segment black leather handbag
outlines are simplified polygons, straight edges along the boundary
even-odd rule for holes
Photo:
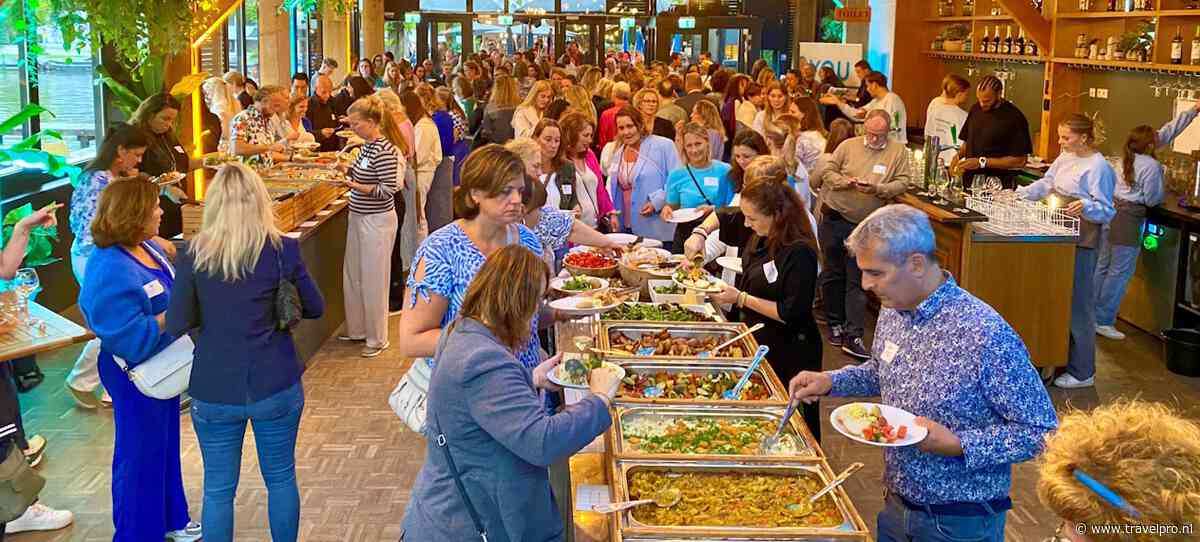
[[[280,331],[292,330],[302,319],[302,305],[298,290],[292,281],[286,278],[283,267],[281,254],[283,249],[281,245],[276,251],[276,257],[279,274],[279,278],[274,298],[274,305],[276,329]]]

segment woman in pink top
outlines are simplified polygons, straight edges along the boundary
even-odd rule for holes
[[[611,198],[605,185],[598,160],[590,148],[595,132],[595,125],[585,113],[575,110],[570,110],[559,119],[562,141],[559,147],[563,162],[569,160],[575,164],[574,201],[573,208],[577,211],[579,220],[592,227],[605,231],[615,231],[615,222],[616,215]],[[563,192],[564,199],[569,196]]]

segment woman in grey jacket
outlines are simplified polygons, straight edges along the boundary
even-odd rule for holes
[[[557,366],[560,356],[548,359],[530,373],[513,353],[527,343],[531,319],[540,306],[550,274],[540,257],[522,246],[511,245],[490,256],[468,289],[460,317],[441,338],[429,390],[426,462],[419,473],[404,517],[402,541],[466,541],[480,538],[466,502],[455,481],[457,475],[491,542],[535,542],[563,540],[564,524],[552,496],[547,466],[575,454],[611,425],[609,404],[620,382],[614,372],[601,368],[590,373],[592,395],[552,416],[545,412],[539,390],[558,391],[546,375]]]

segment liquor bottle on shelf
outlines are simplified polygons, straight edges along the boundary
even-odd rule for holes
[[[962,9],[962,16],[974,16],[974,0],[963,0]]]
[[[1181,33],[1181,26],[1177,26],[1177,31],[1171,43],[1170,58],[1170,64],[1181,64],[1183,56],[1182,49],[1183,51],[1183,39]]]
[[[1012,50],[1012,54],[1017,55],[1026,55],[1025,47],[1026,41],[1024,34],[1023,27],[1019,27],[1019,33],[1018,37],[1015,42],[1014,48]]]
[[[1195,30],[1195,34],[1191,43],[1190,60],[1190,64],[1195,65],[1200,65],[1200,25],[1198,25]]]
[[[1088,56],[1087,43],[1087,39],[1085,34],[1080,33],[1077,37],[1075,48],[1075,58],[1085,58]]]
[[[1006,26],[1006,36],[1001,46],[1001,54],[1006,54],[1004,55],[1012,54],[1013,39],[1011,33],[1011,26]]]
[[[969,54],[974,51],[973,40],[973,33],[969,33],[966,38],[963,45],[963,52]]]
[[[994,34],[992,40],[992,54],[999,54],[1001,46],[1001,39],[999,29],[999,25],[995,25]]]
[[[1079,0],[1079,11],[1084,12],[1091,10],[1092,0]]]
[[[1025,54],[1028,56],[1035,57],[1039,54],[1038,50],[1038,46],[1036,42],[1031,38],[1026,41]]]
[[[979,52],[985,54],[990,54],[990,28],[985,26],[984,34],[980,42],[979,48]]]
[[[1109,12],[1113,12],[1117,11],[1117,0],[1107,0],[1107,11]]]

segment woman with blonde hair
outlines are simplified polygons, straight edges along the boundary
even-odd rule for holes
[[[598,114],[592,101],[591,96],[585,88],[579,85],[572,85],[563,91],[563,97],[568,104],[568,110],[577,110],[588,116],[592,123],[596,123],[598,119]],[[561,120],[562,116],[558,118]]]
[[[770,140],[769,132],[774,131],[782,133],[787,132],[777,125],[778,119],[781,115],[790,114],[799,116],[800,112],[796,105],[792,103],[781,83],[773,80],[770,84],[764,86],[764,93],[766,97],[765,108],[756,115],[752,128],[766,139]]]
[[[598,116],[605,111],[613,106],[613,86],[615,82],[607,77],[597,82],[595,89],[592,92],[592,101]]]
[[[770,68],[765,68],[759,72],[755,81],[761,86],[765,88],[774,83],[779,83],[776,77],[776,73]]]
[[[398,92],[403,81],[403,77],[399,65],[393,62],[389,62],[384,70],[384,75],[380,82],[379,87],[389,89],[394,92]]]
[[[633,94],[632,104],[641,115],[643,124],[651,134],[674,141],[676,136],[676,129],[669,120],[657,116],[658,111],[661,100],[657,90],[651,87],[644,87]]]
[[[415,143],[414,126],[407,116],[399,96],[391,88],[384,88],[374,94],[383,104],[386,113],[391,115],[394,123],[398,126],[402,137],[398,148],[406,164],[415,162]],[[393,313],[402,309],[404,263],[402,241],[403,235],[399,235],[391,251],[391,281],[389,289],[389,313]],[[402,229],[405,222],[406,210],[404,196],[416,184],[415,169],[411,167],[405,167],[398,189],[394,195],[395,214]]]
[[[728,186],[730,165],[712,158],[711,144],[708,129],[699,123],[691,122],[681,126],[679,151],[683,166],[670,172],[667,178],[665,204],[660,212],[664,221],[671,222],[676,209],[692,208],[702,210],[705,215],[717,208],[729,205],[729,200],[721,199],[719,195],[733,193]],[[673,243],[675,250],[682,252],[683,244],[694,227],[698,226],[704,219],[703,215],[694,220],[676,225]]]
[[[690,117],[691,122],[699,124],[707,128],[712,159],[716,160],[720,159],[727,139],[727,135],[717,106],[709,100],[698,100],[693,106]],[[681,140],[678,144],[682,146]]]
[[[365,142],[356,161],[349,166],[342,166],[348,175],[345,185],[350,189],[350,212],[345,259],[343,263],[343,287],[346,318],[344,332],[338,338],[347,341],[364,341],[361,357],[376,357],[388,348],[388,291],[390,284],[390,261],[380,256],[392,252],[398,228],[394,197],[407,165],[399,149],[405,144],[401,132],[379,97],[369,97],[357,100],[347,112],[350,128]]]
[[[301,375],[304,362],[298,357],[290,330],[278,323],[274,300],[280,281],[288,281],[298,289],[302,318],[321,318],[325,306],[321,293],[306,269],[297,240],[285,237],[276,227],[272,201],[258,174],[244,164],[232,163],[221,168],[207,187],[203,226],[179,258],[166,319],[167,333],[176,336],[194,332],[196,353],[188,392],[193,399],[191,417],[203,457],[204,485],[202,520],[206,540],[233,541],[235,499],[246,425],[253,424],[260,468],[268,493],[268,517],[273,540],[293,541],[298,539],[300,500],[295,471],[295,445],[304,403]]]
[[[1057,431],[1047,439],[1040,463],[1037,490],[1040,501],[1062,520],[1055,539],[1070,542],[1180,542],[1196,540],[1194,532],[1151,530],[1157,526],[1191,526],[1200,516],[1200,424],[1182,415],[1177,408],[1139,400],[1121,400],[1089,411],[1075,410],[1062,417]],[[1100,493],[1105,490],[1119,496],[1125,501],[1121,504]],[[1123,526],[1127,528],[1104,532],[1092,527]],[[1129,527],[1138,527],[1137,532],[1129,532]]]
[[[231,132],[231,124],[233,119],[242,109],[241,104],[222,78],[213,76],[206,79],[201,86],[202,98],[201,125],[204,131],[202,138],[202,143],[205,153],[220,150],[228,150],[228,136]]]
[[[417,86],[416,92],[437,130],[441,152],[440,159],[434,171],[424,209],[427,222],[427,231],[433,231],[450,222],[453,218],[451,203],[451,195],[453,188],[453,155],[454,147],[461,139],[458,131],[445,103],[431,85],[423,83]]]
[[[430,379],[427,405],[430,425],[425,462],[418,474],[402,524],[406,540],[467,540],[480,538],[472,518],[477,518],[484,532],[499,541],[563,540],[563,519],[552,492],[548,466],[564,462],[611,426],[610,403],[621,383],[615,372],[602,368],[592,372],[589,380],[592,393],[571,407],[554,414],[548,413],[542,400],[543,391],[560,391],[546,376],[561,361],[561,355],[550,358],[531,372],[522,364],[521,351],[531,341],[537,341],[529,323],[535,322],[550,276],[543,262],[529,249],[512,245],[499,249],[480,264],[476,280],[470,283],[456,317],[448,323],[436,347],[436,369]],[[470,516],[459,492],[487,497],[472,500]],[[451,481],[463,473],[460,486]]]
[[[503,144],[515,137],[514,130],[514,117],[516,108],[520,104],[516,79],[509,76],[500,76],[495,80],[490,98],[485,109],[478,136],[474,144],[475,148],[491,143]]]
[[[555,90],[549,80],[539,80],[533,85],[522,103],[515,110],[512,123],[515,137],[530,136],[534,128],[544,115],[546,110],[555,97]]]

